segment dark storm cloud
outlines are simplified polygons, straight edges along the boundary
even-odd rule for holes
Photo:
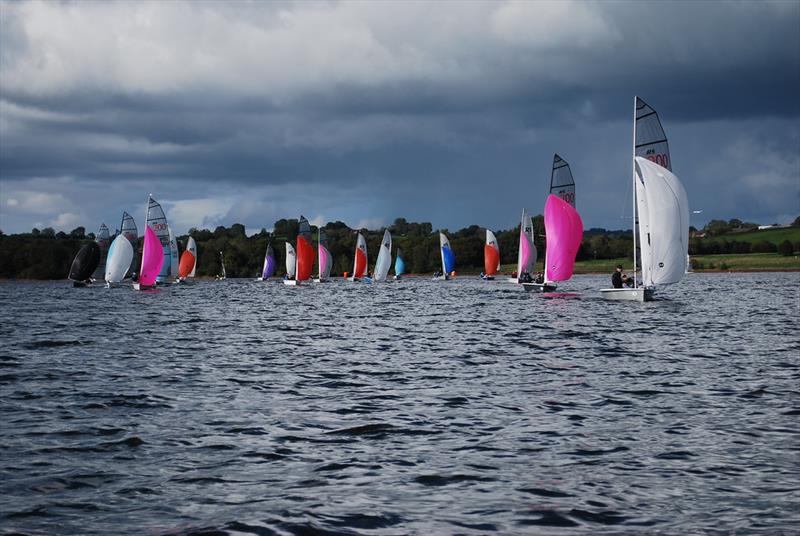
[[[96,192],[112,181],[128,185],[82,211],[93,219],[98,206],[111,213],[141,202],[147,191],[167,192],[179,210],[181,201],[227,199],[213,221],[259,228],[301,210],[329,219],[389,221],[400,215],[453,228],[474,222],[497,228],[513,226],[522,203],[535,213],[543,203],[553,151],[571,162],[578,182],[579,207],[588,226],[624,227],[624,178],[628,169],[632,96],[638,93],[659,110],[672,144],[676,169],[688,185],[693,206],[703,206],[708,217],[783,218],[798,212],[797,161],[800,77],[800,8],[797,3],[571,3],[363,4],[174,4],[2,4],[0,135],[3,230],[20,230],[58,218],[43,213],[54,205],[35,193],[44,188],[57,191],[77,215],[82,189]],[[747,203],[754,191],[764,188],[789,190],[760,203]]]

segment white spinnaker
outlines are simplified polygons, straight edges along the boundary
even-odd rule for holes
[[[497,241],[496,237],[492,231],[486,228],[486,244],[494,248],[499,254],[499,245]],[[498,255],[498,262],[497,269],[498,273],[501,269],[500,262]]]
[[[637,97],[636,101],[635,140],[635,155],[643,157],[654,162],[671,171],[671,160],[667,138],[656,111],[641,99]]]
[[[679,179],[668,170],[644,157],[636,157],[636,167],[637,171],[636,190],[639,225],[639,235],[642,267],[642,285],[647,286],[675,283],[679,281],[685,273],[689,234],[689,211],[687,194]]]
[[[386,279],[391,265],[391,256],[392,240],[390,232],[385,230],[383,238],[376,261],[373,277],[374,281],[382,281]]]
[[[186,249],[188,251],[193,255],[194,259],[194,264],[191,271],[187,277],[195,277],[196,268],[197,264],[197,248],[195,240],[190,236],[188,239]]]
[[[452,250],[448,237],[444,233],[440,232],[439,234],[440,240],[440,249],[442,268],[442,274],[447,276],[447,270],[445,262],[444,253],[444,249],[445,247]]]
[[[295,249],[290,242],[286,242],[286,270],[287,274],[290,279],[294,278],[296,273],[296,263],[297,259]]]
[[[179,255],[177,243],[172,229],[168,225],[170,256],[171,260],[170,269],[170,276],[173,278],[177,278],[179,274]]]
[[[116,283],[122,281],[130,268],[134,253],[133,248],[128,238],[120,234],[113,241],[109,249],[109,254],[105,269],[105,281],[112,283]]]

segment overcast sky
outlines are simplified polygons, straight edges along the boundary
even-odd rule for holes
[[[118,228],[123,209],[133,214],[141,230],[148,192],[161,202],[177,231],[242,222],[250,232],[302,213],[315,223],[335,220],[375,229],[399,216],[453,230],[473,223],[499,230],[515,226],[522,207],[535,214],[543,211],[554,151],[570,162],[577,185],[577,206],[586,227],[630,228],[630,161],[632,98],[638,94],[659,112],[670,142],[674,171],[686,186],[696,227],[713,218],[740,218],[761,223],[786,222],[800,215],[800,2],[387,2],[1,2],[0,7],[0,229],[7,233],[48,226],[67,231],[81,224],[94,231],[102,221]]]

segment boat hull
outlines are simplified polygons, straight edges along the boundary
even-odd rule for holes
[[[151,290],[156,289],[156,285],[145,285],[138,283],[134,283],[133,286],[134,290],[140,291],[145,290]]]
[[[541,292],[539,293],[548,292],[552,292],[556,290],[557,286],[551,283],[522,283],[524,290],[530,292]]]
[[[292,279],[284,279],[283,281],[284,285],[291,286],[300,286],[302,282]]]
[[[495,277],[493,276],[487,276],[483,275],[485,276],[481,276],[482,279],[486,281],[494,281],[495,279]]]
[[[326,283],[330,282],[329,279],[323,279],[317,278],[312,280],[315,283]]]
[[[619,289],[615,288],[609,289],[601,289],[600,292],[601,298],[614,301],[639,301],[637,302],[653,301],[654,289],[640,287],[638,288],[625,288]]]

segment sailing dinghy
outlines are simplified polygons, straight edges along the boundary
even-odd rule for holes
[[[537,258],[537,250],[534,244],[533,235],[533,223],[532,218],[527,215],[525,209],[523,209],[521,218],[519,244],[517,268],[517,278],[508,278],[508,282],[519,283],[529,279],[531,274],[534,270]]]
[[[405,263],[403,257],[402,252],[400,248],[398,248],[397,251],[394,266],[394,273],[395,271],[394,279],[397,280],[401,279],[401,277],[405,272]]]
[[[552,292],[557,288],[556,282],[569,280],[572,276],[576,256],[580,247],[583,231],[582,221],[575,207],[575,184],[568,163],[555,153],[551,175],[550,193],[546,201],[544,215],[546,242],[543,281],[523,284],[525,291]]]
[[[114,240],[109,248],[104,277],[106,282],[106,288],[110,288],[117,285],[124,279],[128,272],[134,255],[133,247],[128,239],[123,234],[119,234]]]
[[[295,276],[296,264],[297,258],[295,249],[290,242],[285,242],[286,252],[286,277],[283,281],[294,280]]]
[[[100,248],[96,242],[92,242],[81,247],[74,259],[71,265],[68,277],[73,283],[73,287],[84,287],[91,283],[91,277],[99,264],[100,260]]]
[[[689,209],[686,191],[677,176],[672,173],[667,139],[656,112],[640,98],[636,97],[634,101],[634,114],[632,164],[634,233],[633,231],[634,253],[633,288],[600,289],[601,297],[608,300],[643,301],[652,301],[657,285],[677,283],[685,275],[688,250],[689,226]],[[641,260],[641,279],[637,278],[637,252]]]
[[[163,246],[160,240],[151,227],[148,224],[145,229],[141,266],[138,280],[133,286],[135,290],[143,290],[152,289],[156,287],[157,278],[165,261]]]
[[[164,212],[160,204],[153,199],[151,194],[148,200],[148,204],[146,220],[146,225],[151,228],[161,243],[164,260],[162,264],[158,275],[157,282],[162,283],[170,281],[171,277],[171,269],[172,255],[170,234],[170,229]]]
[[[227,279],[226,275],[226,271],[224,261],[224,256],[222,251],[219,251],[220,265],[220,272],[215,278],[215,280],[219,281]]]
[[[364,236],[359,232],[357,236],[353,273],[349,280],[352,281],[358,281],[366,276],[368,259],[366,242]]]
[[[304,281],[310,280],[313,268],[314,260],[314,249],[312,245],[311,228],[307,219],[302,215],[300,216],[296,251],[296,265],[294,269],[294,279],[285,279],[283,284],[290,285],[299,285]],[[287,269],[289,260],[287,246]]]
[[[271,239],[269,239],[267,244],[261,275],[255,281],[266,281],[274,275],[277,264],[274,251],[271,244]]]
[[[96,281],[102,280],[104,277],[110,241],[110,235],[109,230],[105,223],[102,223],[97,234],[95,239],[100,251],[100,258],[99,263],[92,275],[91,278]]]
[[[324,230],[320,227],[318,230],[318,277],[313,281],[317,283],[328,282],[333,262],[332,256],[327,247],[327,242]]]
[[[483,280],[494,280],[494,276],[500,271],[500,258],[499,245],[494,234],[491,230],[487,229],[486,232],[486,239],[484,249],[484,272],[481,276]]]
[[[447,236],[442,232],[439,233],[440,243],[440,248],[442,267],[442,271],[441,275],[434,275],[434,280],[450,280],[455,274],[455,256]]]
[[[179,266],[178,281],[182,282],[191,276],[191,278],[195,277],[197,258],[197,248],[195,240],[190,236],[187,241],[186,248],[181,256]]]
[[[179,252],[176,239],[171,227],[168,226],[169,236],[170,260],[170,279],[175,282],[177,282],[179,278]]]
[[[391,264],[391,257],[392,239],[388,228],[384,233],[377,258],[373,274],[373,281],[377,282],[386,281]]]

